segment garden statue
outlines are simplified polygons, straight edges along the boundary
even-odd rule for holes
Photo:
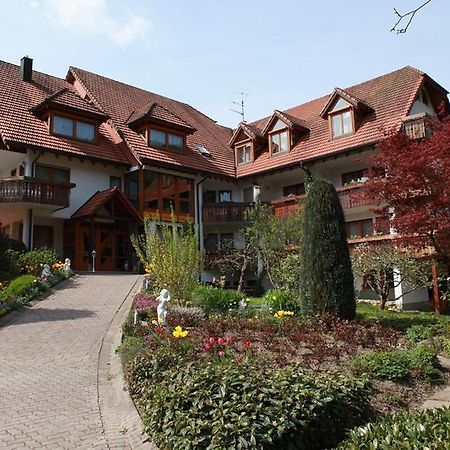
[[[246,299],[242,298],[239,302],[239,309],[245,309],[248,305],[248,301],[247,303]]]
[[[43,270],[41,274],[41,278],[44,279],[48,279],[51,275],[52,274],[51,271],[50,266],[49,264],[45,264]]]
[[[167,304],[170,300],[170,295],[168,290],[166,289],[162,289],[159,296],[155,299],[159,302],[157,309],[157,315],[158,323],[163,325],[167,325],[166,321],[167,317]]]
[[[64,264],[64,269],[63,269],[65,274],[67,275],[71,273],[72,273],[71,264],[71,260],[68,258],[66,258]]]

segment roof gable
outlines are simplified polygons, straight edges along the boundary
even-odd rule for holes
[[[263,138],[263,136],[260,129],[256,127],[245,122],[241,122],[234,132],[229,142],[229,146],[233,146],[235,143],[245,139],[245,135],[248,139],[255,140]]]
[[[277,110],[275,110],[271,117],[270,117],[262,131],[262,135],[265,136],[270,132],[278,121],[282,122],[289,128],[293,130],[301,131],[305,132],[309,130],[308,125],[306,121],[298,117],[292,116],[291,114]]]
[[[368,111],[372,109],[368,105],[358,98],[346,91],[337,87],[336,87],[330,96],[328,100],[322,109],[319,114],[322,118],[326,118],[327,115],[330,110],[335,107],[336,103],[341,99],[353,107],[358,110],[364,110]]]

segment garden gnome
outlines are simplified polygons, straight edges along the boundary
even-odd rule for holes
[[[157,313],[158,323],[162,324],[163,325],[167,325],[166,321],[167,315],[167,304],[170,300],[170,295],[168,290],[166,289],[162,289],[159,296],[155,299],[159,302],[157,309]]]
[[[45,263],[41,276],[44,279],[48,279],[51,275],[51,270],[49,265]]]

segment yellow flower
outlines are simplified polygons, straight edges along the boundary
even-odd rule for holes
[[[176,338],[183,338],[187,336],[188,332],[187,330],[183,330],[181,326],[176,326],[172,334]]]
[[[275,318],[281,318],[289,316],[294,316],[294,312],[290,311],[281,310],[277,312],[274,315]]]

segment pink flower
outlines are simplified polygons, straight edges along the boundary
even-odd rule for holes
[[[209,339],[209,343],[212,344],[216,343],[215,342],[215,338],[214,337],[210,337]]]
[[[223,345],[227,342],[222,338],[218,338],[218,341],[217,341],[219,345]]]
[[[232,339],[229,335],[226,339],[226,343],[229,344],[233,343],[232,342]]]
[[[224,351],[219,351],[218,354],[218,356],[222,357],[226,355],[225,354]]]
[[[212,347],[210,343],[206,343],[205,342],[204,347],[206,350],[211,350]]]

